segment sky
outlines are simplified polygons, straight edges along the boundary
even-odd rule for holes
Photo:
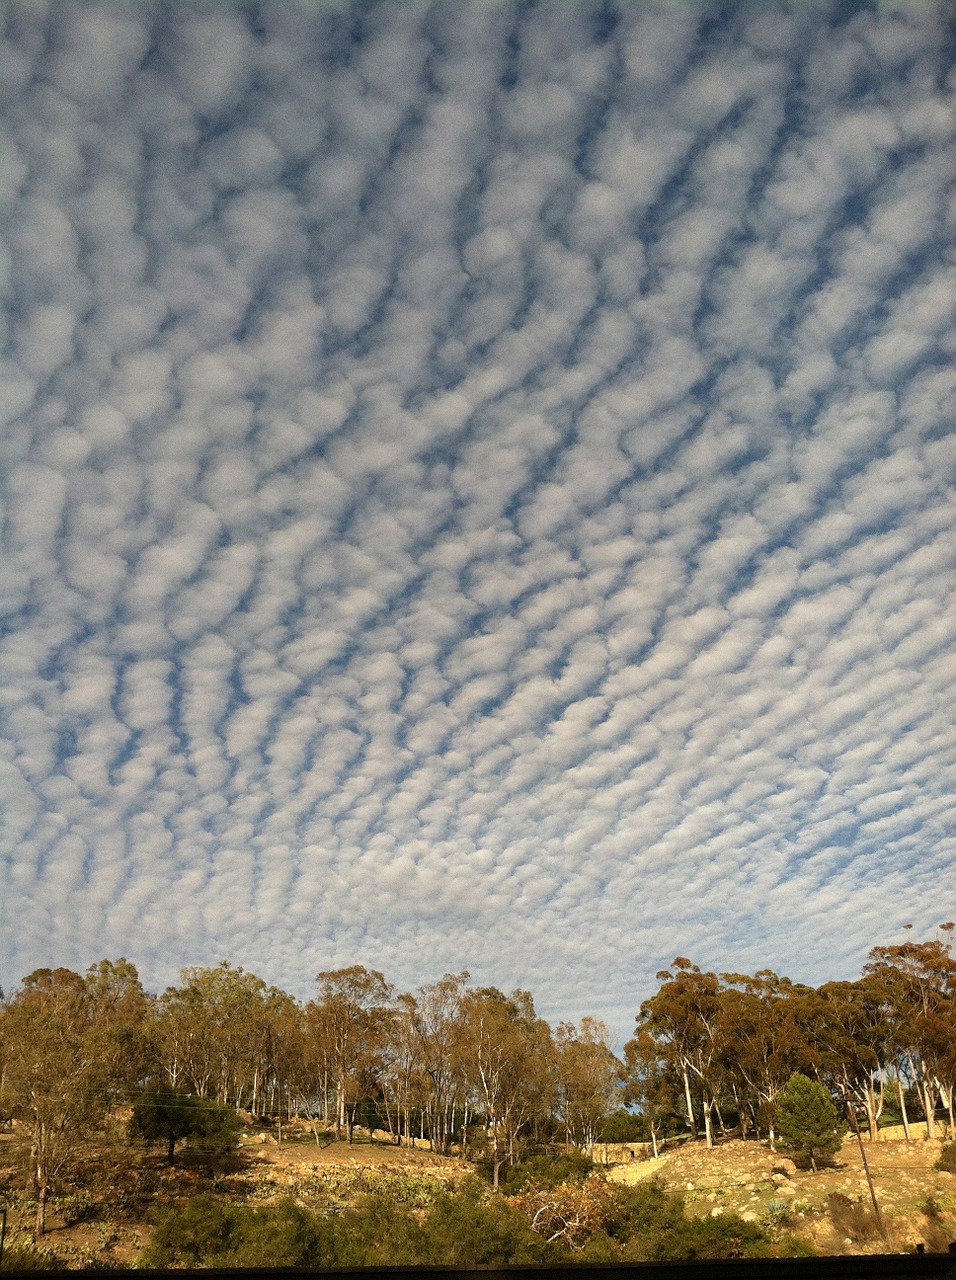
[[[547,1018],[603,1017],[621,1038],[675,955],[719,971],[771,968],[805,983],[857,976],[870,947],[925,935],[956,914],[956,324],[956,21],[949,3],[468,2],[5,1],[0,16],[2,263],[0,662],[3,828],[0,845],[0,983],[8,992],[33,968],[128,956],[151,991],[177,981],[181,967],[231,961],[306,999],[320,970],[362,963],[404,990],[466,968],[476,983],[530,989]]]

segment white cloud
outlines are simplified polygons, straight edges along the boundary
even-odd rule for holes
[[[953,614],[952,120],[940,10],[931,5],[863,10],[836,24],[826,7],[765,6],[725,20],[713,6],[626,5],[603,43],[586,0],[556,25],[532,7],[377,7],[266,5],[258,19],[224,2],[181,13],[154,6],[65,5],[37,18],[17,0],[0,46],[6,360],[2,367],[3,634],[4,906],[22,925],[0,953],[3,986],[42,963],[87,964],[104,952],[131,954],[155,988],[186,964],[229,957],[304,995],[322,966],[366,962],[406,986],[467,965],[480,981],[527,985],[555,1016],[607,1015],[622,1038],[657,969],[680,952],[722,968],[770,966],[811,981],[850,974],[904,916],[930,928],[949,843]]]

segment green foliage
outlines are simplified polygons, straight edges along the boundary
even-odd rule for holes
[[[142,1265],[149,1267],[245,1267],[256,1266],[341,1267],[415,1265],[477,1266],[551,1261],[560,1255],[532,1230],[522,1215],[499,1196],[493,1196],[475,1179],[456,1192],[440,1194],[421,1220],[407,1207],[384,1195],[367,1196],[340,1214],[316,1214],[287,1201],[259,1207],[222,1203],[208,1197],[194,1197],[183,1210],[168,1212],[162,1216]]]
[[[757,1224],[745,1222],[735,1214],[724,1214],[717,1218],[688,1218],[682,1198],[667,1191],[658,1180],[648,1180],[637,1187],[616,1187],[609,1209],[605,1230],[609,1237],[620,1242],[619,1259],[630,1262],[675,1261],[765,1256],[771,1252],[771,1241],[764,1229]]]
[[[42,1271],[59,1270],[62,1265],[58,1258],[51,1250],[26,1244],[5,1244],[0,1262],[0,1271]]]
[[[225,1156],[235,1151],[242,1125],[235,1109],[212,1100],[165,1089],[144,1090],[134,1104],[127,1131],[129,1138],[166,1146],[171,1164],[175,1145],[185,1139],[198,1151],[208,1155]]]
[[[329,1223],[319,1215],[312,1214],[288,1200],[257,1209],[204,1196],[198,1196],[189,1200],[184,1210],[164,1212],[159,1221],[150,1247],[140,1265],[159,1268],[211,1266],[220,1267],[337,1265],[338,1260]]]
[[[956,1174],[956,1143],[952,1143],[943,1144],[938,1162],[936,1163],[935,1168],[940,1171]]]
[[[619,1107],[604,1119],[598,1131],[597,1142],[612,1144],[637,1143],[650,1140],[649,1127],[644,1117],[629,1110],[625,1107]]]
[[[777,1198],[772,1198],[766,1207],[763,1216],[764,1224],[773,1227],[779,1227],[787,1225],[793,1220],[793,1209],[790,1202]]]
[[[817,1159],[827,1161],[839,1150],[846,1128],[828,1091],[824,1086],[799,1073],[793,1073],[785,1089],[777,1097],[777,1123],[781,1143],[798,1156],[808,1160],[815,1170]]]
[[[91,1196],[84,1190],[78,1190],[54,1198],[54,1209],[62,1218],[66,1227],[94,1219],[98,1212],[98,1206]]]
[[[508,1194],[515,1194],[529,1187],[546,1188],[585,1180],[596,1168],[594,1162],[582,1153],[575,1151],[566,1153],[543,1154],[530,1157],[520,1161],[508,1170],[504,1185]]]
[[[491,1266],[547,1263],[560,1257],[559,1252],[533,1231],[523,1215],[499,1196],[492,1194],[476,1179],[468,1179],[457,1190],[437,1197],[426,1220],[431,1252],[430,1262],[450,1266]]]

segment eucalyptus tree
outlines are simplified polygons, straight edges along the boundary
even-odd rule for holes
[[[719,1034],[722,986],[717,974],[705,972],[685,958],[679,957],[673,961],[672,971],[663,970],[656,977],[663,984],[654,996],[642,1003],[637,1021],[637,1031],[644,1030],[654,1037],[661,1052],[683,1087],[688,1125],[696,1139],[699,1133],[694,1104],[694,1090],[699,1091],[707,1146],[713,1147],[713,1113],[719,1087],[720,1067],[719,1053],[720,1045]]]
[[[36,1234],[45,1232],[47,1199],[84,1138],[100,1124],[115,1096],[127,1086],[134,1055],[129,1052],[145,1000],[134,967],[123,960],[94,967],[85,977],[65,968],[37,970],[24,979],[20,989],[6,1002],[0,1015],[0,1035],[4,1048],[1,1110],[21,1122],[30,1142],[29,1161],[30,1179],[36,1205]]]
[[[317,977],[318,997],[311,1010],[310,1027],[317,1040],[316,1053],[327,1061],[336,1090],[335,1126],[337,1135],[345,1128],[349,1144],[353,1139],[355,1113],[359,1102],[376,1087],[385,1065],[388,1045],[394,1014],[393,989],[380,972],[359,965],[320,972]]]
[[[719,1060],[738,1109],[742,1133],[746,1132],[748,1114],[756,1132],[764,1128],[773,1145],[776,1097],[795,1071],[808,1070],[813,1060],[813,1051],[807,1039],[802,1009],[813,988],[797,986],[770,970],[761,970],[753,975],[722,973],[716,1031]]]
[[[455,1130],[455,1117],[459,1103],[467,1103],[467,1088],[460,1069],[460,1049],[466,1021],[466,985],[470,976],[467,970],[457,974],[446,973],[439,981],[420,987],[414,1002],[409,1028],[414,1039],[414,1057],[419,1068],[432,1143],[436,1150],[446,1154],[450,1149]]]
[[[501,1166],[516,1159],[519,1138],[532,1122],[551,1110],[553,1095],[553,1044],[549,1024],[537,1017],[530,992],[517,990],[507,997],[495,987],[468,990],[463,999],[463,1024],[457,1042],[458,1066],[483,1112],[490,1153],[494,1187],[499,1186]]]
[[[883,1111],[886,1069],[891,1057],[891,1027],[881,984],[870,975],[853,982],[831,982],[822,985],[816,992],[816,1016],[811,1012],[805,1021],[813,1027],[815,1047],[817,1051],[817,1073],[833,1092],[853,1105],[863,1105],[872,1141],[876,1139],[879,1119]]]
[[[956,959],[952,954],[952,944],[948,937],[926,942],[874,947],[863,973],[872,980],[884,1000],[890,1027],[890,1042],[899,1064],[917,1091],[924,1112],[928,1140],[936,1137],[935,1112],[938,1099],[947,1106],[951,1134],[954,1130],[953,1094],[956,1083]],[[953,924],[941,925],[941,933],[952,934]]]
[[[263,1081],[266,1074],[270,1031],[270,1004],[277,994],[255,975],[224,962],[214,968],[192,967],[182,970],[181,986],[168,988],[156,1003],[153,1037],[160,1069],[171,1089],[186,1087],[192,1093],[260,1111]]]
[[[625,1103],[636,1105],[649,1133],[654,1157],[659,1155],[659,1142],[672,1126],[682,1118],[680,1081],[673,1069],[668,1053],[662,1049],[661,1043],[646,1029],[639,1029],[634,1038],[624,1046],[624,1062],[621,1073],[623,1084],[622,1096]]]
[[[610,1034],[605,1023],[590,1017],[584,1017],[578,1026],[565,1022],[559,1023],[555,1033],[555,1063],[558,1113],[565,1130],[567,1141],[578,1148],[593,1147],[600,1124],[614,1108],[620,1089],[621,1064],[610,1047]]]

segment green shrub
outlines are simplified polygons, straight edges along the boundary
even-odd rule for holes
[[[646,1120],[641,1116],[631,1112],[625,1107],[621,1107],[605,1118],[601,1125],[598,1135],[599,1143],[618,1144],[650,1141],[650,1133]]]
[[[515,1194],[529,1187],[542,1188],[556,1187],[565,1183],[583,1181],[597,1168],[589,1156],[579,1152],[537,1155],[520,1161],[508,1169],[504,1184],[509,1194]]]
[[[415,1211],[388,1195],[367,1195],[338,1212],[314,1213],[286,1200],[255,1207],[196,1196],[182,1210],[163,1213],[142,1264],[151,1267],[294,1267],[307,1268],[389,1266],[493,1267],[578,1261],[591,1263],[715,1259],[762,1256],[783,1250],[756,1223],[746,1223],[732,1214],[706,1219],[688,1219],[681,1197],[668,1193],[658,1181],[627,1188],[596,1182],[595,1218],[585,1237],[578,1236],[574,1247],[538,1234],[520,1208],[472,1177],[455,1190],[437,1193],[429,1206]]]
[[[59,1270],[63,1265],[51,1250],[18,1243],[5,1245],[0,1263],[0,1271],[30,1271]]]
[[[951,1173],[956,1174],[956,1143],[952,1142],[943,1145],[941,1150],[939,1159],[935,1167],[938,1170]]]
[[[610,1202],[605,1230],[610,1237],[621,1242],[621,1260],[631,1262],[683,1261],[699,1259],[726,1259],[768,1255],[773,1251],[772,1240],[760,1225],[744,1221],[735,1214],[724,1214],[716,1218],[688,1218],[682,1197],[667,1191],[658,1180],[648,1180],[636,1187],[616,1187]]]
[[[64,1225],[68,1227],[80,1223],[90,1221],[97,1216],[98,1206],[87,1192],[80,1190],[56,1197],[53,1202],[53,1209],[64,1219]]]
[[[220,1202],[208,1196],[197,1196],[190,1200],[183,1210],[168,1211],[161,1216],[151,1246],[142,1259],[142,1266],[158,1268],[183,1267],[240,1267],[271,1266],[306,1267],[346,1265],[340,1262],[332,1222],[321,1215],[313,1214],[289,1201],[282,1201],[259,1208]]]

